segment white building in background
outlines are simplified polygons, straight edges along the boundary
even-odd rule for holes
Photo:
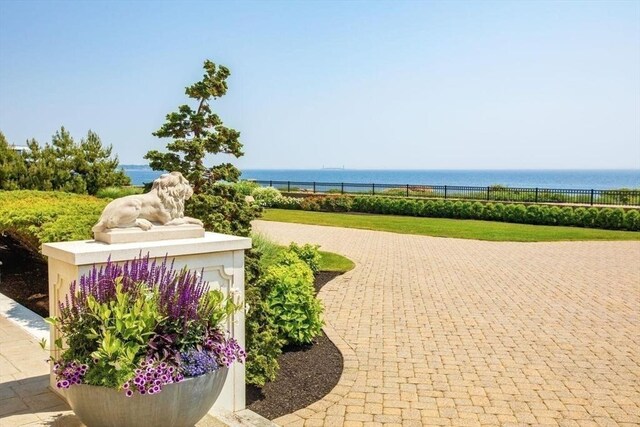
[[[25,146],[11,145],[11,148],[15,151],[22,154],[28,153],[30,151],[29,147]]]

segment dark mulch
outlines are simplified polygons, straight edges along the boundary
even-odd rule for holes
[[[0,236],[0,260],[3,264],[0,268],[0,292],[6,296],[44,317],[48,316],[49,309],[48,300],[48,272],[46,262],[40,257],[25,249],[9,236]]]
[[[283,353],[278,359],[280,370],[275,381],[267,384],[261,388],[249,384],[246,388],[247,408],[269,419],[274,419],[305,407],[320,399],[330,392],[337,383],[341,375],[343,367],[342,355],[332,342],[322,333],[312,345],[302,346],[288,346],[283,349]],[[315,285],[317,292],[329,281],[341,273],[332,272],[321,272],[316,276]]]
[[[323,397],[332,390],[340,378],[343,367],[342,355],[332,342],[322,333],[312,345],[285,347],[279,359],[280,370],[275,381],[267,384],[261,388],[249,384],[246,388],[247,408],[269,419],[274,419],[305,407]],[[0,268],[0,292],[44,317],[49,315],[47,264],[43,259],[22,247],[9,237],[0,235],[0,260],[3,264]],[[328,282],[340,274],[333,272],[319,272],[316,277],[314,284],[317,292]]]

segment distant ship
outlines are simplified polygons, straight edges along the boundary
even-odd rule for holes
[[[341,167],[325,167],[323,164],[322,169],[323,170],[343,170],[345,169],[344,165]]]

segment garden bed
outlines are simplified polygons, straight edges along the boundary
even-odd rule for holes
[[[343,364],[341,353],[323,333],[315,339],[313,345],[284,347],[282,355],[278,359],[280,370],[276,380],[261,388],[247,385],[247,408],[269,419],[273,419],[305,407],[326,395],[337,383],[342,372]],[[0,292],[45,318],[49,314],[48,281],[47,264],[31,252],[22,248],[14,241],[6,237],[0,237],[0,260],[3,264],[0,271]],[[319,272],[315,279],[316,291],[341,273],[331,272]]]

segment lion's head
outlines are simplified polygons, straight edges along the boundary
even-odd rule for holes
[[[153,182],[152,191],[157,189],[157,193],[162,203],[170,213],[172,219],[184,217],[184,202],[193,196],[193,190],[185,177],[179,172],[170,172],[161,176]]]

